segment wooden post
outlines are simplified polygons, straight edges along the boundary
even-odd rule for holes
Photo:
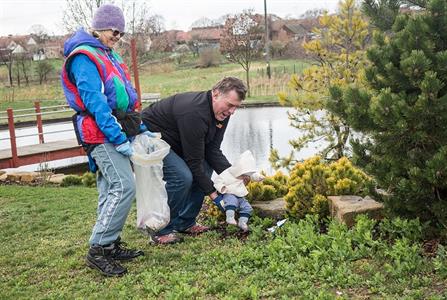
[[[39,101],[35,101],[34,104],[35,108],[37,125],[39,138],[39,143],[42,144],[44,143],[43,129],[42,122],[41,110]]]
[[[131,38],[131,52],[132,64],[134,76],[134,83],[138,96],[138,100],[137,107],[138,111],[141,111],[142,107],[141,98],[141,92],[139,80],[138,68],[137,64],[137,60],[136,43],[135,38]]]
[[[12,167],[14,168],[18,166],[18,158],[16,141],[14,120],[13,111],[12,107],[7,109],[8,120],[8,124],[10,139],[11,148],[12,160]]]

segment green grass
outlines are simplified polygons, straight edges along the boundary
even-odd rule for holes
[[[140,83],[142,92],[160,93],[162,98],[180,92],[205,90],[209,89],[224,76],[237,76],[245,81],[245,73],[240,65],[232,64],[223,64],[217,67],[205,68],[191,68],[185,69],[173,63],[142,66],[140,72]],[[52,80],[42,85],[36,84],[11,88],[6,85],[0,87],[0,117],[6,117],[5,111],[9,108],[20,109],[34,108],[34,101],[41,101],[41,107],[66,104],[59,80]],[[269,81],[262,71],[265,66],[265,62],[254,62],[251,68],[250,79],[254,97],[247,98],[246,102],[277,102],[276,92],[272,88],[269,95],[260,95],[259,93],[265,85],[285,86],[294,70],[299,73],[307,65],[304,61],[290,60],[276,60],[271,63],[273,78]],[[43,120],[65,117],[69,117],[73,113],[43,115]],[[36,117],[16,117],[14,122],[34,121]],[[52,60],[51,63],[55,66],[55,70],[59,70],[62,63],[62,60]],[[33,111],[15,113],[16,115],[33,113]],[[7,124],[7,119],[0,119],[0,124]],[[0,67],[0,73],[4,73],[6,67]],[[286,74],[283,73],[286,67]]]
[[[319,225],[311,218],[297,223],[289,221],[275,236],[266,232],[265,228],[271,225],[272,221],[253,218],[252,231],[247,240],[243,241],[231,235],[223,239],[219,231],[211,231],[197,238],[187,237],[184,243],[170,246],[157,246],[149,245],[146,238],[135,229],[135,208],[133,208],[124,229],[122,236],[131,246],[143,249],[147,255],[133,262],[126,263],[130,273],[121,278],[106,278],[84,265],[84,256],[88,250],[87,242],[95,217],[97,192],[91,188],[68,188],[13,186],[0,186],[0,299],[58,299],[73,298],[110,299],[192,299],[267,299],[289,298],[318,299],[444,299],[447,295],[447,268],[444,256],[432,259],[422,256],[420,243],[407,240],[404,233],[392,243],[386,240],[371,238],[375,223],[363,218],[354,230],[348,230],[336,222],[329,225],[327,234],[318,234]]]
[[[172,63],[143,66],[140,72],[140,83],[142,92],[160,93],[162,98],[179,92],[205,90],[210,88],[219,80],[224,76],[237,76],[245,81],[245,73],[239,65],[233,64],[223,64],[218,67],[205,68],[195,68],[183,69]],[[0,111],[3,111],[10,107],[14,109],[28,108],[33,107],[33,101],[41,101],[43,106],[47,106],[60,104],[64,104],[65,100],[59,80],[52,80],[47,83],[41,85],[37,84],[30,84],[30,86],[12,87],[7,86],[7,82],[3,79],[3,86],[0,86]],[[300,72],[306,64],[304,62],[295,60],[278,60],[271,63],[274,77],[272,81],[276,81],[286,84],[288,79],[283,76],[283,70],[285,66],[288,74],[292,73],[295,65],[295,71]],[[263,77],[260,69],[266,66],[264,62],[254,62],[252,66],[251,77],[251,81],[253,89],[260,84],[264,84],[268,81],[265,76]],[[272,95],[255,97],[248,100],[265,100],[276,101],[276,97],[273,92]],[[62,60],[52,60],[51,63],[55,66],[55,70],[59,72]],[[4,73],[6,67],[0,67],[1,73]]]

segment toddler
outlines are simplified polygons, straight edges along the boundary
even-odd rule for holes
[[[214,179],[214,186],[216,189],[222,196],[215,199],[215,203],[221,210],[225,212],[227,224],[236,225],[244,231],[248,231],[248,220],[253,210],[248,201],[244,197],[249,193],[243,181],[244,176],[249,176],[252,181],[262,181],[265,177],[256,172],[255,160],[251,152],[248,150],[241,154],[235,164],[225,170]],[[239,219],[236,223],[235,214],[237,210],[239,213]]]

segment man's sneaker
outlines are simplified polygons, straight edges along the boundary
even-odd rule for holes
[[[181,232],[183,233],[191,235],[196,235],[201,234],[210,230],[210,228],[206,226],[196,223],[196,224]]]
[[[183,238],[178,236],[174,233],[168,233],[170,234],[162,235],[152,235],[149,237],[149,241],[150,243],[163,245],[168,244],[173,244],[183,242]]]
[[[86,257],[86,261],[87,265],[91,268],[96,269],[106,276],[121,276],[127,273],[127,269],[115,261],[111,255],[111,250],[112,252],[113,246],[106,246],[108,247],[98,245],[96,246],[91,246]]]
[[[143,256],[144,252],[140,250],[130,249],[125,248],[126,243],[121,241],[120,237],[118,237],[118,239],[111,245],[113,245],[113,249],[111,251],[111,255],[113,259],[123,261],[130,260],[135,258],[139,256]]]

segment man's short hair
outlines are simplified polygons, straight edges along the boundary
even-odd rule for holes
[[[212,89],[213,90],[218,90],[220,93],[225,94],[233,90],[238,94],[240,101],[244,100],[247,92],[247,89],[243,81],[235,77],[224,77],[224,78],[217,83],[216,83]]]

